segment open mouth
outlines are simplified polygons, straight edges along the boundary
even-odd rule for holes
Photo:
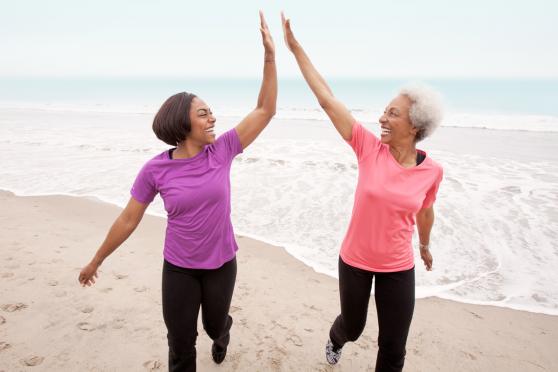
[[[212,135],[216,134],[214,132],[214,127],[211,127],[207,129],[206,128],[205,132],[210,134],[214,134]]]
[[[381,127],[381,135],[389,135],[391,133],[391,129],[389,129],[385,127]]]

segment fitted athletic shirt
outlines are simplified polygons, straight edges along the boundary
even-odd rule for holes
[[[374,134],[367,130],[359,123],[354,123],[352,130],[352,138],[348,142],[356,153],[358,161],[358,180],[351,220],[339,254],[345,263],[364,270],[379,272],[392,272],[408,270],[414,267],[414,258],[412,246],[412,236],[414,229],[416,215],[421,209],[430,207],[434,202],[443,174],[443,168],[431,159],[424,151],[418,150],[426,156],[419,165],[409,168],[402,167],[391,154],[388,145],[381,142]]]
[[[172,159],[168,150],[148,161],[139,172],[131,190],[132,197],[141,203],[146,204],[152,202],[157,193],[161,195],[167,215],[167,224],[163,255],[166,260],[172,264],[185,268],[210,269],[219,268],[234,257],[238,248],[234,236],[230,215],[231,211],[230,190],[230,170],[233,158],[243,150],[235,129],[232,129],[222,135],[212,144],[205,146],[203,150],[191,158],[179,159]]]

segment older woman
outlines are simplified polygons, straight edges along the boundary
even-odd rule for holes
[[[91,262],[81,270],[78,280],[84,286],[94,285],[98,268],[105,259],[130,236],[139,223],[146,209],[158,192],[161,196],[168,214],[168,221],[163,255],[162,296],[163,316],[168,331],[169,371],[196,371],[197,318],[201,306],[203,327],[213,340],[212,355],[214,361],[219,364],[224,360],[229,342],[232,317],[228,314],[234,287],[237,269],[235,256],[237,248],[230,217],[230,170],[234,157],[253,142],[274,116],[277,96],[277,83],[274,45],[264,18],[260,12],[261,32],[265,51],[263,80],[256,107],[239,124],[216,139],[214,131],[216,120],[209,106],[197,96],[183,92],[168,98],[155,116],[153,129],[157,137],[172,147],[147,162],[139,173],[133,185],[129,202],[115,222]]]
[[[380,119],[381,135],[380,140],[356,121],[346,107],[336,99],[325,81],[319,74],[294,36],[289,21],[282,15],[284,35],[287,46],[293,54],[306,81],[342,138],[350,144],[357,156],[359,173],[351,221],[340,251],[339,264],[339,283],[341,312],[331,327],[326,348],[326,359],[331,364],[335,364],[340,360],[342,348],[346,342],[357,340],[364,328],[373,280],[375,278],[375,298],[379,327],[378,344],[379,348],[376,363],[376,371],[401,371],[404,363],[405,347],[414,308],[415,288],[414,257],[412,247],[412,235],[416,221],[420,240],[420,255],[428,271],[432,269],[432,258],[429,248],[430,234],[434,219],[433,205],[442,176],[442,168],[423,151],[416,149],[416,144],[434,131],[441,119],[441,112],[435,94],[424,88],[405,89],[389,103]]]

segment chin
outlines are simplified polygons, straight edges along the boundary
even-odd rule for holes
[[[380,140],[383,144],[389,144],[390,140],[388,137],[382,136],[381,135]]]

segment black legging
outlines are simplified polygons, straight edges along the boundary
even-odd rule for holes
[[[162,296],[163,316],[168,331],[167,335],[169,348],[169,372],[190,372],[196,370],[196,354],[197,322],[200,305],[202,309],[202,321],[204,329],[217,346],[222,349],[228,345],[230,338],[229,331],[232,324],[232,318],[228,315],[236,277],[237,268],[236,257],[219,268],[210,270],[181,268],[172,264],[165,260],[163,265],[162,286]]]
[[[378,344],[379,348],[376,363],[376,372],[401,371],[404,365],[405,347],[414,309],[415,297],[415,277],[414,268],[405,271],[384,273],[367,271],[348,265],[339,257],[339,284],[341,308],[341,314],[337,317],[330,330],[330,338],[335,346],[341,347],[348,341],[356,341],[361,334],[365,325],[373,278],[376,277],[375,284],[375,298],[379,327]]]

